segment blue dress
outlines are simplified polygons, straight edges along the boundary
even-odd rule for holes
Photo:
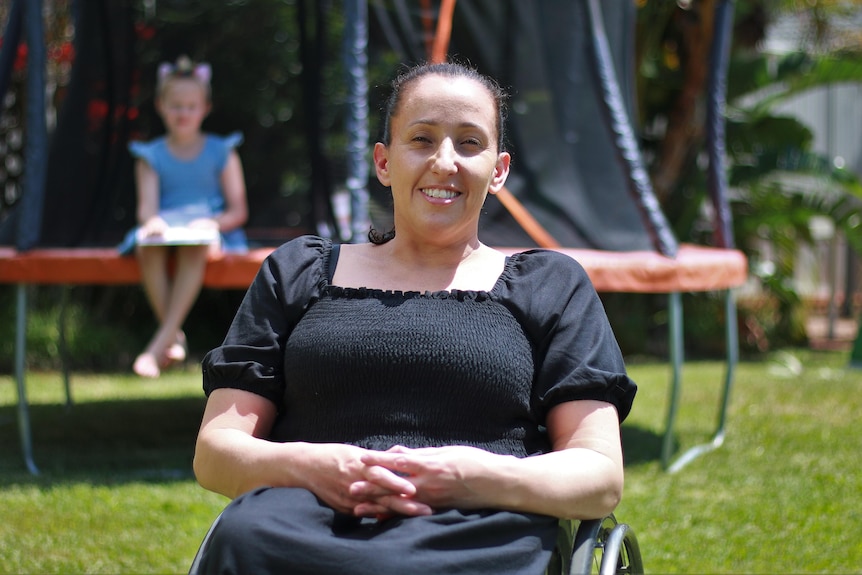
[[[222,192],[220,179],[230,151],[239,145],[243,138],[241,133],[235,132],[223,137],[206,133],[204,145],[198,157],[188,160],[176,158],[169,150],[165,135],[148,142],[129,142],[129,151],[136,158],[143,159],[153,168],[159,179],[159,214],[170,226],[182,226],[195,219],[216,217],[226,209],[226,202]],[[241,227],[221,234],[222,251],[227,252],[242,253],[248,250],[246,234]],[[122,255],[133,253],[136,241],[137,227],[128,232],[118,248]]]

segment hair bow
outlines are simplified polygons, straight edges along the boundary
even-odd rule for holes
[[[168,62],[163,62],[158,66],[157,75],[160,82],[162,82],[168,77],[172,75],[182,77],[192,76],[204,83],[209,83],[211,78],[212,72],[210,64],[203,62],[194,65],[187,56],[181,56],[174,65]]]

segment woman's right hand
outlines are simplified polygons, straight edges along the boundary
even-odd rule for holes
[[[387,469],[377,466],[367,466],[361,461],[370,451],[358,447],[340,444],[301,444],[307,452],[301,459],[301,475],[303,484],[298,486],[308,489],[337,511],[352,515],[357,508],[364,510],[363,516],[374,516],[394,514],[413,515],[425,515],[433,512],[428,506],[412,499],[417,490],[410,481]],[[355,490],[352,485],[373,481],[377,488],[372,500],[361,490]],[[290,449],[298,449],[300,444],[283,444]],[[381,505],[380,500],[385,500],[387,504]]]

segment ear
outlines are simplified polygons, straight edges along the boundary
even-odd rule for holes
[[[388,167],[388,148],[380,142],[377,142],[374,147],[373,152],[373,161],[378,179],[382,185],[388,187],[391,183],[391,179]]]
[[[507,179],[509,173],[511,158],[510,154],[507,152],[501,152],[498,157],[493,176],[489,188],[489,193],[496,194],[504,185]]]

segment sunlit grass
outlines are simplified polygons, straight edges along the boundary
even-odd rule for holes
[[[862,476],[858,457],[862,446],[856,423],[862,404],[862,370],[847,370],[848,354],[803,352],[778,354],[763,362],[742,364],[737,371],[726,441],[720,449],[703,456],[672,476],[662,471],[657,460],[643,461],[639,452],[632,455],[640,461],[627,465],[627,492],[617,514],[637,528],[648,569],[656,573],[860,573],[862,551],[856,527],[862,520]],[[715,427],[723,365],[711,362],[687,364],[684,373],[684,389],[676,435],[683,449],[709,439]],[[660,434],[663,430],[668,376],[667,366],[634,364],[630,370],[641,386],[636,409],[624,429],[643,429]]]
[[[633,411],[623,428],[627,462],[627,491],[616,515],[636,529],[649,573],[860,573],[862,551],[856,531],[862,520],[862,475],[858,461],[862,445],[856,425],[862,405],[862,371],[846,369],[848,354],[801,351],[776,355],[763,362],[745,362],[738,366],[725,445],[672,474],[664,472],[658,459],[666,415],[669,369],[666,363],[630,361],[630,371],[641,387]],[[120,374],[72,375],[73,407],[66,409],[62,378],[58,373],[28,373],[27,380],[39,477],[29,475],[21,462],[16,425],[14,380],[0,375],[0,508],[0,573],[185,573],[204,532],[227,500],[197,487],[190,470],[194,438],[203,408],[200,373],[193,367],[152,382]],[[724,368],[720,362],[692,362],[685,365],[682,398],[675,438],[681,451],[710,439],[715,426]]]

